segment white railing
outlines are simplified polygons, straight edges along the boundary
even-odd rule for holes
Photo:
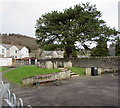
[[[25,107],[23,103],[23,100],[21,98],[17,98],[15,94],[10,91],[10,84],[9,83],[5,84],[2,80],[0,84],[0,88],[1,100],[0,98],[1,102],[0,102],[2,106],[2,101],[5,101],[6,105],[7,105],[12,108],[21,108]],[[32,108],[32,106],[31,105],[27,105],[26,108]],[[2,107],[1,105],[0,107]]]

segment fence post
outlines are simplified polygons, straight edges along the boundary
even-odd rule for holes
[[[26,108],[32,108],[32,106],[31,105],[27,105]]]
[[[7,93],[7,92],[10,88],[10,84],[8,83],[3,85],[5,86],[2,88],[4,88],[3,95],[5,99],[7,96],[6,97]]]
[[[2,103],[3,95],[3,84],[4,84],[2,80],[0,83],[0,108],[2,107]]]
[[[15,107],[16,105],[16,96],[13,92],[11,98],[11,102]]]
[[[10,84],[8,83],[9,84],[4,84],[4,83],[2,80],[0,83],[0,88],[1,86],[0,91],[0,107],[2,107],[2,100],[6,101],[7,105],[11,108],[23,108],[24,107],[23,105],[23,101],[20,97],[18,100],[18,102],[16,96],[16,95],[10,91]],[[32,106],[31,105],[27,105],[26,108],[32,108]]]
[[[17,108],[23,108],[23,102],[21,98],[18,99]]]
[[[7,90],[7,97],[6,98],[9,102],[11,100],[10,97],[11,99],[11,94],[10,90]]]
[[[1,82],[1,86],[0,84],[1,88],[1,100],[3,98],[4,86],[4,84],[2,80]]]

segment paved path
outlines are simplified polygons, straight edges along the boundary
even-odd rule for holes
[[[17,96],[22,98],[25,103],[24,103],[25,105],[29,104],[33,106],[117,106],[118,104],[118,78],[113,76],[111,75],[113,74],[106,74],[108,75],[92,76],[82,76],[76,77],[62,81],[60,86],[56,86],[52,83],[47,85],[36,87],[37,86],[31,87],[26,87],[22,88],[15,85],[13,83],[11,88],[14,93],[16,93]]]
[[[0,73],[0,81],[3,80],[7,82],[8,82],[3,76],[3,74],[12,70],[13,70],[17,68],[11,68],[5,71],[1,72]]]
[[[11,91],[15,93],[16,93],[17,97],[19,97],[23,99],[24,103],[24,105],[28,105],[29,104],[33,106],[117,106],[118,104],[118,78],[114,76],[111,74],[105,74],[107,75],[91,76],[82,76],[76,77],[69,79],[61,81],[61,82],[60,86],[55,86],[55,84],[53,83],[42,86],[24,87],[23,88],[13,83],[11,83]],[[3,77],[3,81],[8,82],[9,82],[9,81],[4,78]]]

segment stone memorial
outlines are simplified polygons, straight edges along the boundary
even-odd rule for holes
[[[64,68],[68,68],[72,67],[72,62],[70,61],[68,62],[64,62]]]
[[[53,63],[53,68],[56,69],[57,69],[57,61]]]
[[[52,61],[46,61],[45,64],[45,68],[48,69],[53,69],[53,65]]]

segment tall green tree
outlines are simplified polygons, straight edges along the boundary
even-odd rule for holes
[[[116,40],[118,40],[116,42],[115,51],[116,53],[115,54],[116,56],[120,56],[120,37],[118,36]]]
[[[106,37],[100,37],[97,42],[97,46],[93,49],[92,48],[91,55],[92,56],[97,56],[102,57],[109,56],[109,51],[107,47],[107,41]]]
[[[42,49],[49,51],[59,50],[63,50],[63,46],[61,46],[57,44],[46,44],[48,45],[44,45],[44,46],[40,48],[44,48]]]
[[[102,12],[98,11],[95,5],[90,5],[90,3],[82,4],[84,3],[77,5],[76,4],[73,8],[71,7],[62,11],[63,12],[55,11],[50,12],[52,13],[47,13],[43,15],[40,17],[39,18],[36,23],[36,31],[37,42],[42,46],[50,44],[54,44],[56,43],[61,46],[62,45],[66,53],[67,57],[72,57],[72,53],[76,50],[76,42],[82,43],[80,44],[84,47],[86,47],[85,42],[90,41],[96,41],[96,39],[104,35],[107,38],[112,37],[117,34],[116,33],[117,31],[113,28],[107,27],[105,21],[101,19],[102,14],[100,13]]]

